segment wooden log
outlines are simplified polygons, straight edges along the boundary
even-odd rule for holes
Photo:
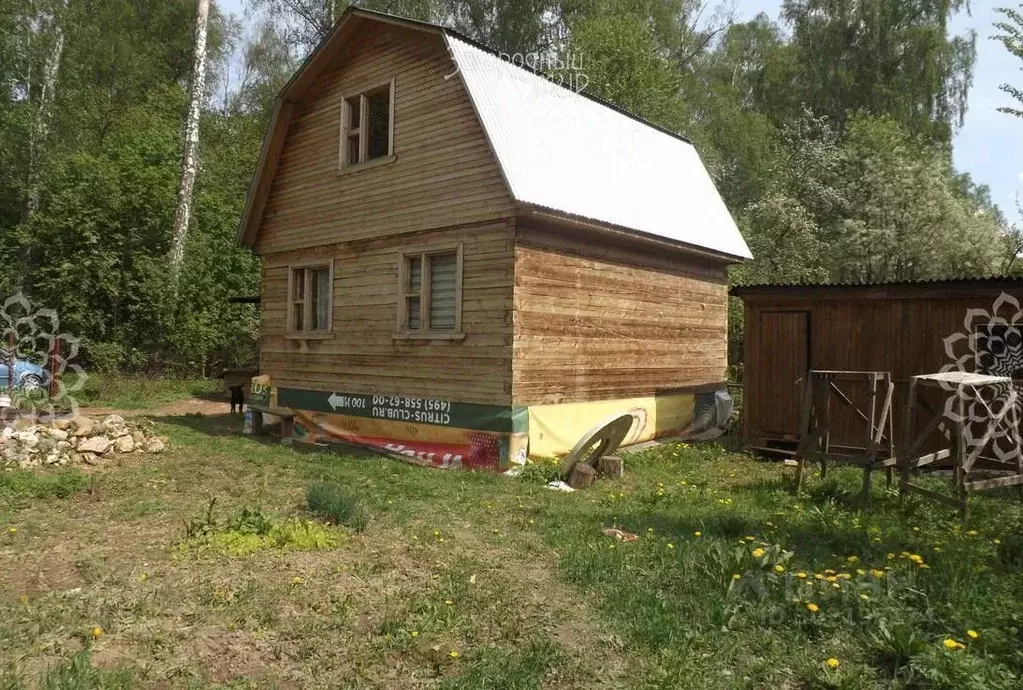
[[[611,479],[619,479],[623,477],[624,469],[622,459],[616,455],[608,455],[598,459],[596,465],[596,471],[599,476]]]
[[[964,483],[966,491],[971,492],[981,491],[995,488],[1012,486],[1023,485],[1023,475],[1013,475],[1009,476]]]
[[[576,463],[573,467],[568,480],[568,484],[574,489],[579,490],[589,487],[593,482],[597,473],[594,468],[584,463]]]

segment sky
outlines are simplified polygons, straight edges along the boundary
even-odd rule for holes
[[[973,29],[977,35],[977,58],[974,70],[974,83],[969,96],[968,108],[963,127],[958,131],[954,140],[954,162],[958,170],[969,172],[975,181],[990,188],[993,201],[1000,206],[1008,218],[1023,223],[1016,211],[1017,194],[1023,198],[1023,120],[997,111],[998,106],[1013,105],[1012,99],[999,90],[999,85],[1006,81],[1023,84],[1019,61],[991,38],[996,18],[995,7],[1015,4],[1015,0],[973,0],[972,14],[961,14],[952,22],[952,32],[959,35]],[[738,21],[750,20],[760,12],[764,12],[775,21],[779,20],[781,0],[733,0]],[[220,0],[219,5],[224,11],[243,16],[243,0]]]

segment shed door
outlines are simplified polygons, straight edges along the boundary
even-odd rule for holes
[[[809,311],[788,312],[765,312],[761,314],[762,322],[760,349],[760,387],[759,414],[762,430],[769,435],[798,437],[800,407],[803,387],[809,366],[808,339],[809,333]]]

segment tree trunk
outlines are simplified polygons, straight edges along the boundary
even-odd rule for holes
[[[40,173],[42,153],[49,133],[57,87],[57,82],[65,44],[65,38],[61,24],[63,17],[57,12],[52,12],[44,23],[41,19],[37,25],[39,33],[44,32],[48,26],[51,36],[50,46],[44,61],[38,98],[35,105],[29,143],[28,180],[25,210],[25,219],[29,219],[39,208],[41,196],[41,184]],[[66,4],[58,1],[57,6],[63,8]],[[26,90],[31,94],[31,83]]]
[[[176,287],[184,261],[185,244],[192,211],[193,195],[198,165],[199,129],[202,102],[205,90],[207,29],[209,10],[209,0],[198,0],[198,6],[195,31],[195,41],[193,69],[189,98],[189,106],[184,129],[181,172],[170,253],[169,257],[173,284]]]

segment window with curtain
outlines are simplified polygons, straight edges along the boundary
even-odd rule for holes
[[[329,333],[331,329],[332,289],[332,264],[295,267],[291,267],[288,286],[289,296],[289,312],[288,331],[293,334],[322,333]]]
[[[457,334],[461,327],[461,248],[402,253],[400,272],[402,283],[402,300],[399,304],[399,331],[408,335]]]

